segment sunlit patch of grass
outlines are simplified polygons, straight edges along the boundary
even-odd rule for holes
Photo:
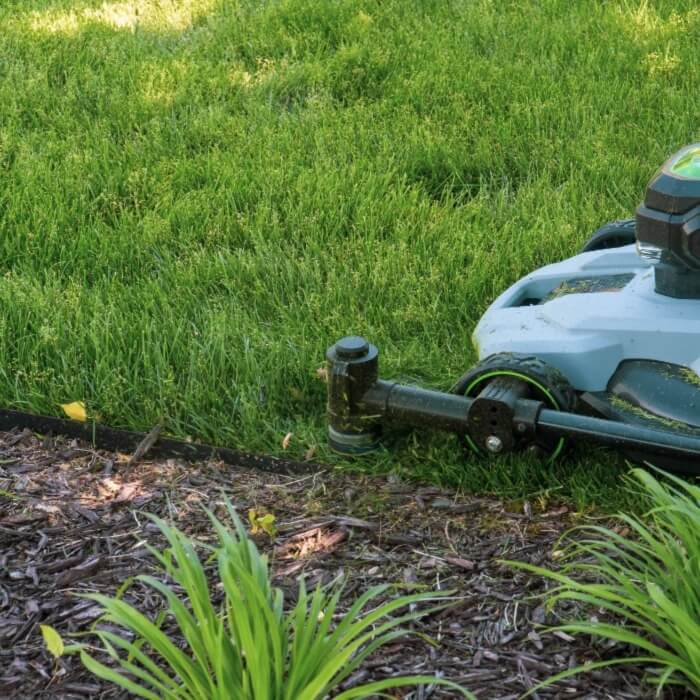
[[[125,2],[105,2],[96,8],[88,6],[71,8],[48,9],[43,11],[35,10],[28,15],[29,28],[34,32],[63,35],[74,35],[83,27],[90,24],[98,24],[112,29],[133,31],[138,28],[149,30],[172,30],[181,31],[191,26],[194,20],[210,11],[216,5],[216,0],[129,0]]]
[[[140,72],[140,91],[142,99],[149,103],[162,106],[171,106],[176,98],[185,81],[185,77],[189,69],[188,63],[183,60],[171,60],[165,63],[155,60],[150,62],[145,62],[143,68]]]
[[[680,68],[681,62],[680,58],[669,50],[662,52],[651,52],[645,57],[644,62],[650,77],[654,78],[668,76]]]
[[[681,2],[656,4],[645,0],[640,2],[621,3],[617,9],[620,28],[627,34],[637,40],[663,40],[672,39],[679,34],[691,28],[700,21],[700,9],[690,4]]]

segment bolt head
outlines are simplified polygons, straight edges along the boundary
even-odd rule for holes
[[[487,450],[494,454],[500,453],[503,449],[503,442],[498,436],[492,435],[488,436],[485,442]]]
[[[527,453],[534,457],[539,458],[545,456],[545,451],[537,444],[533,443],[527,447]]]

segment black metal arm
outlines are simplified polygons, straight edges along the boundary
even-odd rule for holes
[[[341,453],[352,454],[367,452],[377,447],[382,423],[392,421],[414,426],[446,430],[470,436],[478,447],[493,453],[506,452],[513,448],[519,436],[567,437],[588,440],[628,451],[686,459],[690,462],[700,463],[700,438],[682,433],[655,429],[589,416],[551,410],[540,402],[527,398],[526,387],[518,379],[500,379],[490,385],[477,397],[466,397],[378,379],[378,349],[361,338],[354,336],[340,340],[327,351],[329,375],[328,393],[329,439],[332,447]]]

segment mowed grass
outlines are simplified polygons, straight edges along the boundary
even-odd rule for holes
[[[0,404],[56,415],[62,402],[82,399],[103,422],[145,430],[163,417],[170,433],[241,448],[279,453],[284,435],[294,433],[286,453],[298,458],[314,447],[317,459],[336,461],[324,447],[324,386],[315,375],[327,346],[346,333],[363,333],[382,350],[382,373],[444,389],[475,360],[469,337],[479,316],[500,291],[535,267],[574,254],[592,229],[611,219],[630,216],[654,170],[674,148],[700,137],[699,51],[700,13],[693,1],[453,0],[5,0],[0,5]],[[514,496],[551,489],[584,505],[616,498],[621,464],[606,455],[576,453],[552,468],[512,459],[495,467],[465,457],[451,436],[406,434],[393,438],[390,450],[361,463]]]

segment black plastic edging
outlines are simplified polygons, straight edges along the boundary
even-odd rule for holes
[[[48,433],[82,440],[96,449],[127,453],[133,452],[148,434],[113,428],[93,422],[82,422],[54,417],[33,414],[7,409],[0,409],[0,431],[9,431],[16,428],[29,430],[43,435]],[[293,474],[313,472],[322,469],[322,465],[242,452],[231,449],[199,443],[193,443],[161,436],[149,450],[146,458],[158,457],[163,458],[180,458],[190,462],[208,460],[220,460],[229,465],[256,469],[279,474]]]

